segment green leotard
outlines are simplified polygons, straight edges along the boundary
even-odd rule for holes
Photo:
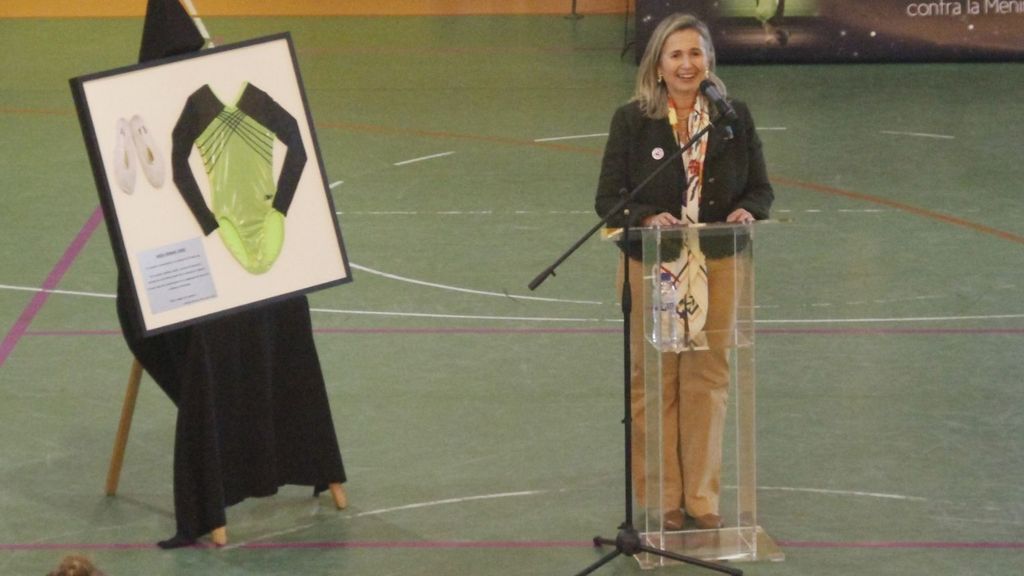
[[[215,230],[236,260],[250,273],[259,274],[270,269],[280,253],[284,240],[284,220],[307,158],[296,120],[263,91],[246,82],[236,105],[224,105],[206,84],[190,96],[173,131],[172,168],[176,185],[205,233]],[[210,184],[212,208],[207,206],[188,163],[193,144],[198,151]],[[273,179],[273,150],[275,138],[288,148],[277,183]]]

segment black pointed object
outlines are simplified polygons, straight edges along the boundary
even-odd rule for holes
[[[148,0],[138,61],[142,63],[161,58],[198,51],[203,47],[205,41],[192,18],[178,0]]]

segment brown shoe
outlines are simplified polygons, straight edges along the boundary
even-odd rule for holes
[[[718,529],[722,528],[723,524],[721,517],[716,514],[712,513],[692,518],[698,529],[707,530]]]
[[[667,531],[678,531],[683,529],[684,521],[684,516],[681,510],[677,509],[665,511],[663,517],[663,529]]]

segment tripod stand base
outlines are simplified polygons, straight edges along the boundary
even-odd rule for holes
[[[622,527],[614,540],[598,536],[593,539],[595,547],[607,545],[615,545],[615,550],[609,553],[577,574],[577,576],[584,576],[595,571],[620,555],[635,556],[642,553],[690,564],[733,576],[742,576],[743,572],[737,569],[664,550],[644,544],[639,533],[631,527]]]

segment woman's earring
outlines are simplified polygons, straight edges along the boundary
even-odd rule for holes
[[[663,76],[661,72],[659,71],[657,74],[657,83],[659,84],[663,83]]]

